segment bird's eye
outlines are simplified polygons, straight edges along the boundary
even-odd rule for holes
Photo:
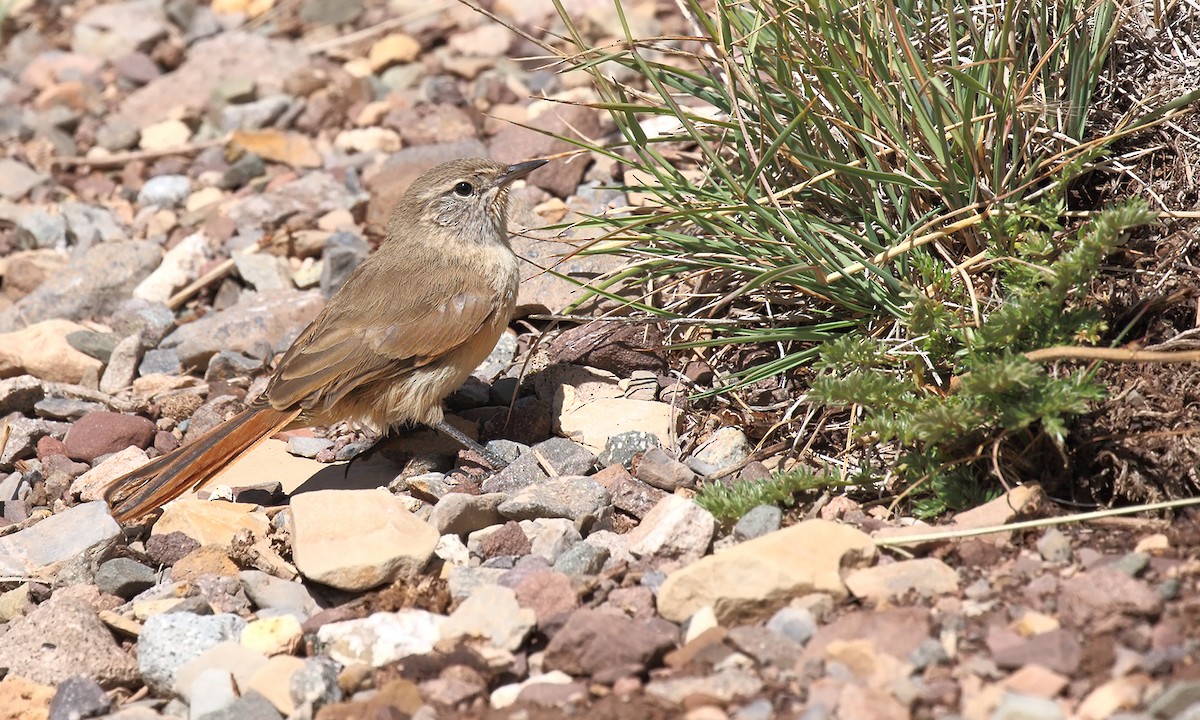
[[[474,188],[470,182],[462,181],[456,184],[453,189],[455,194],[461,197],[468,197],[473,194]]]

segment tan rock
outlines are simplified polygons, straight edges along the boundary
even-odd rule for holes
[[[841,579],[841,569],[863,566],[874,558],[876,550],[869,537],[854,528],[822,520],[810,520],[739,544],[677,570],[667,577],[657,598],[660,614],[674,622],[682,622],[704,606],[711,605],[722,625],[763,618],[796,596],[812,592],[824,592],[836,598],[844,598],[849,594]]]
[[[1061,674],[1036,664],[1030,664],[1022,667],[1000,682],[1006,689],[1019,694],[1044,698],[1053,698],[1065,689],[1069,682],[1069,678]]]
[[[46,720],[49,716],[50,703],[55,693],[55,688],[38,684],[14,674],[8,674],[0,683],[0,716],[5,720]]]
[[[85,501],[95,501],[102,500],[105,491],[112,482],[123,475],[142,466],[150,461],[145,451],[135,446],[130,446],[125,449],[109,455],[103,462],[79,476],[72,483],[70,492]]]
[[[33,291],[46,279],[59,271],[68,264],[69,258],[66,253],[52,248],[40,248],[12,253],[6,258],[3,269],[3,294],[14,301]]]
[[[951,535],[956,532],[979,529],[1003,525],[1012,521],[1019,515],[1032,514],[1047,500],[1045,494],[1039,485],[1022,485],[1014,488],[1004,495],[985,504],[958,514],[950,524],[937,526],[888,527],[871,534],[877,539],[889,539],[940,533]],[[1008,543],[1012,533],[1002,531],[975,536],[979,539],[997,543]],[[926,547],[937,544],[933,542],[919,542],[910,547]]]
[[[298,494],[291,499],[293,526],[293,558],[297,568],[306,578],[341,589],[353,591],[365,590],[404,577],[414,577],[422,571],[432,556],[439,540],[439,532],[404,508],[404,502],[382,489],[368,490],[324,490]]]
[[[677,416],[674,408],[666,403],[620,398],[601,398],[558,416],[558,424],[563,435],[584,445],[596,452],[602,452],[610,436],[629,431],[643,431],[656,435],[663,447],[672,447],[674,443],[674,432]]]
[[[264,159],[304,168],[314,168],[322,166],[322,159],[313,142],[307,137],[298,133],[287,132],[271,129],[264,130],[240,130],[233,133],[230,141],[248,152],[256,154]]]
[[[626,535],[629,551],[640,557],[667,557],[691,561],[698,560],[709,550],[716,527],[716,522],[712,514],[689,499],[678,495],[665,495],[645,516],[637,527]]]
[[[80,325],[64,319],[50,319],[13,332],[0,334],[0,378],[28,374],[44,380],[77,384],[83,379],[89,377],[98,377],[102,366],[101,362],[73,348],[66,340],[66,336],[73,332],[87,329]]]
[[[845,584],[854,596],[879,603],[902,597],[914,591],[919,597],[931,597],[958,591],[959,583],[956,571],[941,560],[934,558],[921,558],[880,565],[856,571],[846,577]]]
[[[417,58],[421,48],[420,43],[411,36],[401,33],[394,33],[381,38],[371,46],[367,58],[373,71],[378,72],[395,64],[411,62]]]
[[[145,127],[141,132],[139,147],[143,150],[153,151],[181,147],[186,145],[192,134],[191,130],[186,124],[179,120],[164,120]]]
[[[154,527],[151,535],[164,535],[178,530],[205,546],[229,547],[234,536],[242,529],[248,529],[255,538],[264,538],[269,530],[269,521],[264,513],[258,512],[259,506],[253,504],[206,501],[186,497],[168,505]]]
[[[179,582],[194,582],[199,578],[206,575],[217,575],[227,577],[236,577],[239,569],[229,556],[219,547],[214,545],[202,545],[178,560],[172,567],[172,580]]]
[[[1046,614],[1034,611],[1027,611],[1012,625],[1013,629],[1023,637],[1027,637],[1059,629],[1060,624],[1057,618]]]
[[[303,633],[300,621],[292,614],[258,619],[251,621],[243,629],[239,639],[241,645],[249,649],[268,656],[283,654],[290,654],[299,646]]]
[[[1112,679],[1090,692],[1077,707],[1073,716],[1081,720],[1103,720],[1113,716],[1121,710],[1132,710],[1139,707],[1155,684],[1151,678],[1144,674],[1139,673]]]
[[[269,700],[282,715],[289,716],[296,711],[296,705],[290,693],[292,676],[306,665],[302,658],[285,655],[277,655],[268,659],[267,663],[251,677],[246,689],[257,691]]]

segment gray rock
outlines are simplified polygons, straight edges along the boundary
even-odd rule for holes
[[[204,366],[213,355],[223,350],[231,350],[253,355],[262,355],[264,348],[269,352],[283,352],[308,323],[312,321],[324,305],[324,298],[317,292],[288,291],[254,294],[243,299],[234,306],[178,328],[162,341],[160,348],[174,348],[182,362],[189,366]]]
[[[136,145],[140,137],[139,129],[135,124],[122,117],[114,116],[106,120],[96,132],[96,143],[108,151],[117,152],[127,150]]]
[[[175,326],[174,313],[165,304],[137,298],[132,298],[121,303],[112,316],[110,324],[116,334],[122,337],[133,335],[139,336],[143,348],[152,348],[157,346]]]
[[[225,213],[237,226],[242,228],[259,227],[276,223],[286,216],[299,212],[317,215],[340,209],[351,210],[359,199],[349,191],[344,183],[325,172],[313,171],[296,180],[263,193],[248,195],[225,205]]]
[[[1006,692],[991,716],[991,720],[1059,720],[1065,717],[1058,703],[1052,699],[1023,695],[1011,692]]]
[[[369,244],[357,235],[346,232],[336,232],[327,239],[322,254],[322,266],[319,286],[322,294],[327,298],[331,297],[345,282],[353,271],[368,257],[370,250]]]
[[[816,632],[817,622],[812,612],[804,608],[788,606],[777,611],[766,623],[766,628],[786,638],[799,645],[805,645]]]
[[[486,493],[513,493],[526,487],[548,480],[548,476],[541,468],[536,458],[530,452],[521,455],[501,470],[484,481],[481,488]]]
[[[532,449],[538,452],[559,475],[584,475],[591,471],[596,459],[595,454],[587,448],[566,438],[553,437],[535,445]]]
[[[441,534],[466,535],[479,529],[503,523],[505,518],[497,508],[509,498],[504,493],[492,493],[481,495],[468,495],[462,492],[445,494],[434,507],[427,521]]]
[[[553,565],[554,570],[575,577],[598,574],[610,556],[609,551],[605,548],[599,547],[583,542],[578,542],[557,557]]]
[[[736,710],[732,716],[732,720],[772,720],[775,716],[775,710],[771,700],[764,698],[760,698],[744,705]]]
[[[120,338],[112,333],[95,332],[83,330],[69,333],[66,337],[67,342],[75,349],[89,356],[107,363],[113,350]]]
[[[300,17],[304,22],[322,25],[338,25],[352,23],[362,14],[363,4],[361,0],[304,0],[300,7]]]
[[[511,331],[505,331],[500,337],[490,353],[473,372],[472,376],[486,382],[492,381],[511,366],[517,350],[517,334]]]
[[[73,676],[58,685],[49,708],[49,720],[79,720],[98,716],[108,712],[112,704],[112,699],[99,684],[90,678],[83,676]]]
[[[95,582],[102,592],[120,597],[127,600],[154,586],[158,579],[154,570],[130,558],[115,558],[102,563],[95,574]]]
[[[471,595],[475,590],[484,585],[496,583],[509,571],[505,569],[481,567],[456,567],[451,569],[447,579],[447,586],[452,598],[456,600],[462,600]]]
[[[327,704],[340,702],[344,695],[338,683],[338,676],[341,669],[338,663],[328,657],[313,657],[305,660],[305,666],[297,671],[292,676],[290,688],[291,698],[298,706],[308,704],[315,710]]]
[[[733,529],[733,537],[739,541],[743,541],[755,538],[773,532],[781,527],[783,513],[781,509],[770,505],[760,505],[747,512],[735,525]]]
[[[67,230],[65,218],[60,214],[52,213],[42,207],[21,207],[15,215],[15,223],[17,227],[16,240],[19,248],[49,248],[64,249],[67,242]]]
[[[1123,556],[1112,565],[1112,567],[1123,572],[1131,577],[1136,577],[1141,574],[1149,564],[1150,558],[1147,553],[1137,552],[1131,552]]]
[[[77,252],[99,242],[123,242],[130,239],[129,231],[122,221],[108,208],[84,203],[67,201],[58,206],[66,224],[68,238],[75,246]]]
[[[230,190],[237,189],[264,175],[266,171],[264,162],[257,155],[250,153],[245,153],[226,169],[217,185],[223,189]]]
[[[485,449],[509,464],[515,462],[522,454],[527,453],[530,447],[522,443],[505,439],[489,440],[485,445]]]
[[[221,112],[221,126],[224,131],[239,130],[249,130],[266,128],[276,121],[289,107],[292,101],[288,95],[272,95],[255,101],[226,105]]]
[[[741,429],[731,426],[719,429],[690,457],[687,464],[703,476],[743,463],[754,449]]]
[[[14,377],[0,380],[0,418],[13,413],[28,414],[32,412],[35,405],[45,397],[45,389],[40,379],[28,375]]]
[[[75,259],[61,272],[50,277],[31,293],[0,314],[0,332],[7,332],[53,318],[76,320],[111,314],[129,297],[134,287],[157,267],[161,260],[161,249],[155,244],[143,241],[99,243],[88,249],[83,256]],[[129,333],[117,332],[122,336]]]
[[[561,518],[537,518],[539,519],[522,520],[519,525],[522,531],[531,542],[531,555],[540,557],[552,565],[571,548],[582,540],[580,533],[572,520]]]
[[[183,374],[183,366],[177,353],[173,348],[155,349],[146,351],[138,367],[138,374],[143,377],[149,375],[156,374],[179,375]]]
[[[1072,555],[1071,541],[1059,528],[1050,528],[1038,539],[1036,546],[1041,557],[1047,562],[1056,564],[1069,562]]]
[[[0,197],[11,200],[17,200],[23,197],[33,188],[49,179],[47,175],[35,171],[23,163],[10,158],[1,158],[0,163]]]
[[[181,666],[223,641],[237,639],[246,623],[240,617],[230,614],[222,614],[207,616],[185,612],[158,614],[150,617],[144,625],[138,641],[138,665],[143,679],[151,688],[160,693],[169,692],[174,682],[175,673]]]
[[[9,672],[45,685],[57,685],[79,675],[92,679],[104,688],[131,685],[137,678],[137,668],[133,660],[116,644],[111,633],[97,615],[96,611],[80,600],[55,594],[50,600],[36,607],[27,615],[12,622],[0,646],[0,667],[8,668]]]
[[[288,439],[288,450],[289,454],[301,457],[310,458],[315,458],[317,454],[334,446],[334,442],[325,438],[309,437],[292,437]]]
[[[568,476],[528,486],[517,491],[497,508],[504,517],[516,520],[543,518],[562,518],[576,520],[596,515],[611,500],[607,491],[591,478],[576,476]]]
[[[197,673],[190,682],[184,695],[189,705],[189,718],[207,718],[232,706],[238,700],[238,692],[236,682],[232,673],[224,668],[211,667]],[[179,680],[182,684],[185,670],[179,672]]]
[[[192,183],[188,177],[181,175],[160,175],[147,180],[138,192],[137,201],[140,206],[154,206],[170,209],[178,206],[192,193]]]
[[[117,393],[130,386],[136,376],[141,357],[141,342],[138,336],[130,335],[119,342],[115,346],[99,382],[99,389],[103,392],[111,395]]]
[[[137,51],[148,51],[158,39],[166,35],[168,30],[162,8],[162,3],[156,0],[127,0],[97,6],[83,14],[73,26],[72,49],[78,53],[107,60],[113,60]]]
[[[317,631],[318,647],[334,660],[344,665],[359,663],[380,667],[402,658],[430,652],[440,637],[440,628],[446,617],[419,609],[406,609],[396,612],[378,612],[364,618],[324,624]]]
[[[16,460],[33,457],[36,453],[36,443],[40,438],[48,436],[62,439],[71,427],[69,423],[23,417],[14,417],[7,420],[8,437],[0,457],[0,467],[10,466]]]
[[[205,380],[209,382],[249,377],[263,369],[263,362],[240,353],[222,350],[211,357],[205,375]]]
[[[654,434],[648,432],[635,430],[616,434],[610,437],[606,443],[604,450],[596,460],[601,467],[606,467],[613,464],[621,464],[631,469],[634,456],[650,449],[661,447],[661,443]]]
[[[279,257],[265,253],[235,253],[233,257],[239,274],[245,282],[259,292],[291,289],[293,285],[289,274],[285,265],[286,261]]]
[[[17,576],[49,579],[65,562],[81,558],[94,560],[104,556],[111,548],[121,534],[120,527],[111,516],[105,502],[90,502],[71,507],[31,526],[0,539],[0,576]]]
[[[239,573],[243,588],[252,602],[260,609],[294,610],[305,617],[317,612],[320,608],[316,600],[303,583],[286,581],[256,570],[244,570]]]

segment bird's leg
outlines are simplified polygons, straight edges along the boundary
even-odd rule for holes
[[[478,454],[495,470],[503,469],[508,463],[503,459],[480,444],[443,419],[432,427],[436,430],[453,439],[463,446]]]

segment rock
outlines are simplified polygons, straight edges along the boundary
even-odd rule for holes
[[[493,649],[516,652],[537,623],[535,611],[520,607],[514,590],[496,585],[484,585],[479,588],[458,607],[440,627],[441,639],[450,641],[461,638],[481,638]]]
[[[362,0],[304,0],[300,6],[300,17],[304,22],[321,25],[339,25],[353,23],[361,15],[363,8]]]
[[[660,446],[670,446],[675,419],[675,411],[668,404],[658,402],[614,398],[595,400],[558,417],[558,423],[564,435],[597,452],[605,450],[611,437],[632,431],[644,432],[655,437]],[[613,464],[602,456],[599,460],[601,465]],[[618,458],[613,453],[609,453],[609,458]],[[643,444],[638,450],[644,450],[647,446]]]
[[[122,117],[113,117],[106,120],[96,132],[96,144],[111,152],[118,152],[128,150],[137,143],[140,135],[138,126],[127,119]]]
[[[258,293],[240,300],[236,305],[180,327],[161,341],[161,349],[173,348],[183,363],[189,366],[205,366],[211,357],[222,350],[242,352],[253,356],[260,355],[264,346],[274,352],[283,352],[307,324],[313,320],[324,305],[324,299],[317,292],[277,291],[269,293]]]
[[[10,158],[2,158],[0,162],[0,198],[12,200],[19,200],[31,190],[49,179],[47,175],[34,171],[25,164]]]
[[[284,716],[273,702],[257,691],[250,689],[238,698],[230,705],[222,710],[203,716],[205,720],[283,720]]]
[[[164,375],[175,376],[184,374],[184,369],[175,350],[171,349],[154,349],[146,351],[137,369],[138,375],[142,377],[154,375]]]
[[[613,506],[617,509],[641,520],[665,497],[666,493],[639,480],[630,475],[623,465],[613,464],[591,477],[595,482],[603,487],[611,496]]]
[[[597,515],[601,509],[610,502],[609,494],[604,488],[589,478],[575,476],[550,480],[520,489],[497,507],[498,512],[509,519],[520,520],[542,518],[563,518],[575,520]]]
[[[293,555],[297,568],[306,578],[345,590],[364,590],[401,578],[414,578],[428,563],[441,536],[438,531],[409,512],[401,500],[382,489],[372,490],[328,490],[297,494],[291,499]],[[354,518],[352,523],[345,522],[345,518]]]
[[[716,525],[715,519],[708,511],[686,498],[676,495],[666,495],[643,519],[640,525],[627,535],[629,551],[638,556],[677,558],[686,561],[696,560],[704,556],[711,544]]]
[[[105,408],[104,404],[63,398],[50,398],[38,402],[35,407],[35,412],[38,416],[46,419],[75,421],[90,412],[101,411]]]
[[[187,690],[178,694],[183,696],[188,705],[189,716],[206,718],[226,710],[237,701],[239,694],[239,686],[231,673],[223,668],[213,667],[201,672],[187,682]],[[176,687],[181,684],[177,676]]]
[[[937,558],[921,558],[891,563],[855,571],[846,577],[845,585],[856,597],[880,603],[904,597],[911,592],[923,598],[958,592],[959,585],[958,576],[955,570]]]
[[[90,678],[81,675],[71,677],[59,684],[50,703],[49,714],[50,720],[75,720],[103,715],[111,709],[112,699],[99,684]]]
[[[271,523],[257,505],[226,502],[212,502],[189,498],[183,498],[167,505],[152,530],[151,540],[177,532],[193,540],[201,546],[230,547],[235,536],[245,529],[253,538],[266,539]],[[177,562],[193,548],[176,543],[169,543],[179,549],[188,547],[171,562]],[[146,546],[149,552],[150,544],[149,540]]]
[[[574,147],[567,142],[550,136],[554,134],[570,137],[594,138],[601,134],[599,115],[595,110],[581,106],[556,106],[531,119],[527,127],[507,125],[488,142],[492,157],[502,163],[514,163],[537,157],[549,157],[558,153],[570,151]],[[554,195],[565,198],[575,193],[589,164],[582,161],[553,163],[529,175],[528,182],[544,189]]]
[[[176,119],[169,119],[144,126],[141,130],[138,143],[139,149],[150,152],[166,151],[186,146],[192,134],[192,130],[186,123]]]
[[[645,692],[648,696],[676,704],[682,704],[692,697],[700,697],[726,703],[741,699],[751,698],[760,693],[763,687],[763,682],[754,672],[741,668],[725,668],[707,677],[675,677],[653,680],[646,684]]]
[[[149,459],[145,450],[134,446],[130,446],[111,454],[93,468],[83,473],[72,482],[70,489],[71,494],[79,496],[81,500],[88,502],[102,500],[106,490],[115,480],[147,463]]]
[[[357,235],[347,232],[336,232],[327,239],[322,254],[322,261],[320,281],[320,289],[323,296],[329,298],[341,287],[351,274],[369,255],[370,248],[368,243]]]
[[[328,657],[314,657],[306,659],[304,667],[293,674],[290,685],[291,700],[298,706],[308,704],[315,708],[341,701],[344,693],[338,683],[340,665]]]
[[[189,178],[183,175],[160,175],[149,179],[144,183],[138,193],[137,202],[143,206],[153,206],[170,209],[180,206],[183,202],[192,192],[192,184]]]
[[[344,666],[360,663],[375,667],[382,667],[408,656],[426,654],[432,651],[440,636],[440,628],[447,617],[421,610],[407,609],[395,613],[377,612],[365,618],[324,624],[317,631],[317,643],[330,657]]]
[[[1037,549],[1042,558],[1047,562],[1057,564],[1069,562],[1072,555],[1071,541],[1061,530],[1052,527],[1045,532],[1037,542]]]
[[[34,406],[45,397],[45,387],[39,379],[29,374],[0,380],[0,417],[13,413],[28,414],[32,413]]]
[[[524,694],[525,690],[540,688],[548,686],[574,686],[571,676],[560,671],[551,671],[542,674],[533,676],[521,682],[502,686],[493,691],[489,699],[492,708],[499,709],[506,708],[516,703]]]
[[[8,668],[9,672],[42,684],[58,685],[77,675],[89,678],[107,689],[134,684],[137,679],[137,668],[132,658],[122,651],[94,610],[82,601],[56,594],[23,617],[13,621],[0,644],[0,667]]]
[[[173,113],[203,111],[216,87],[234,77],[253,77],[258,93],[263,97],[281,92],[286,78],[308,62],[304,50],[290,41],[272,39],[260,34],[233,31],[218,34],[210,39],[200,40],[190,47],[185,60],[177,69],[158,78],[130,94],[119,107],[119,116],[141,127],[172,117]]]
[[[165,36],[168,30],[164,18],[161,4],[152,0],[127,0],[97,6],[82,15],[75,24],[72,40],[72,49],[81,54],[111,60],[138,51],[148,51],[157,40]]]
[[[1076,575],[1061,582],[1058,595],[1058,615],[1061,621],[1069,626],[1082,627],[1101,618],[1111,618],[1123,613],[1143,617],[1155,617],[1162,611],[1163,601],[1160,595],[1152,590],[1147,583],[1134,578],[1114,567],[1102,567]]]
[[[143,348],[156,347],[161,341],[175,326],[174,312],[163,302],[156,302],[135,298],[123,302],[113,314],[110,322],[115,334],[122,337],[137,336]]]
[[[747,459],[754,448],[741,430],[735,427],[725,427],[718,430],[693,453],[688,465],[702,475],[710,475],[725,469],[739,465]]]
[[[45,248],[19,251],[8,255],[4,275],[3,294],[13,300],[17,300],[36,290],[47,278],[59,273],[69,264],[69,256],[57,249]]]
[[[102,563],[97,570],[95,577],[95,583],[103,593],[120,597],[127,600],[155,585],[158,579],[154,570],[130,558],[118,557]]]
[[[595,462],[596,457],[594,452],[587,448],[566,438],[552,437],[533,446],[532,450],[539,454],[554,470],[559,475],[585,475],[590,472]]]
[[[14,674],[8,674],[0,682],[0,708],[4,708],[8,716],[16,720],[41,720],[49,717],[49,711],[55,691],[54,687],[47,687]]]
[[[71,425],[64,423],[20,417],[15,417],[7,421],[7,440],[0,455],[0,465],[8,465],[17,460],[31,457],[35,454],[36,444],[46,437],[59,438],[64,437]]]
[[[74,349],[66,339],[67,335],[83,328],[68,320],[47,320],[17,331],[0,334],[0,375],[7,376],[27,374],[43,380],[76,384],[89,377],[98,377],[102,366],[101,362]]]
[[[618,464],[632,469],[635,457],[654,448],[661,448],[662,442],[654,433],[641,430],[630,430],[609,436],[606,440],[604,449],[597,458],[597,462],[604,467]]]
[[[293,100],[287,95],[279,94],[248,102],[227,105],[221,109],[221,126],[224,131],[243,130],[255,130],[269,127],[288,110]],[[243,178],[241,182],[229,183],[229,187],[240,187],[248,180]],[[249,177],[255,177],[262,173],[258,173]]]
[[[666,341],[659,326],[652,324],[642,325],[620,324],[598,321],[568,329],[551,340],[546,350],[549,363],[564,363],[588,366],[612,372],[619,377],[629,377],[635,370],[647,370],[657,373],[665,372],[667,367],[663,352]]]
[[[157,692],[162,693],[168,692],[174,684],[177,671],[190,661],[224,641],[237,639],[245,625],[245,621],[235,615],[223,614],[205,616],[187,612],[176,612],[155,615],[147,619],[138,640],[138,664],[143,680]]]
[[[247,692],[243,699],[257,693],[267,700],[281,715],[290,716],[297,710],[291,695],[291,685],[294,675],[304,669],[305,663],[303,659],[286,655],[277,655],[269,658],[267,663],[252,677],[247,687]],[[234,715],[230,719],[245,717],[245,715]]]
[[[58,322],[104,316],[114,312],[138,284],[158,266],[163,256],[157,244],[141,241],[122,242],[107,242],[94,245],[59,273],[50,277],[36,289],[0,314],[0,330],[6,331],[52,319]]]
[[[257,570],[243,570],[239,574],[245,593],[259,609],[285,611],[297,613],[303,617],[315,614],[320,608],[312,593],[301,583],[280,579]]]
[[[1059,720],[1065,717],[1059,704],[1052,699],[1031,697],[1008,692],[1003,695],[999,705],[990,716],[994,720]]]
[[[466,535],[479,529],[503,523],[506,518],[496,509],[509,497],[502,493],[493,493],[481,495],[469,495],[462,493],[450,493],[443,496],[435,506],[430,514],[428,521],[440,534]]]
[[[805,608],[786,606],[777,611],[767,622],[765,627],[772,632],[788,639],[799,646],[804,646],[815,633],[817,624],[812,612]]]
[[[230,165],[222,175],[218,183],[218,187],[225,190],[235,190],[247,185],[255,179],[264,175],[266,171],[265,165],[262,159],[252,153],[245,153]]]
[[[193,706],[199,702],[207,684],[214,680],[212,673],[216,671],[223,674],[226,680],[236,683],[235,687],[248,687],[252,677],[267,664],[267,658],[261,654],[244,647],[232,640],[225,640],[209,648],[179,667],[175,673],[174,693]],[[200,682],[207,675],[207,683]]]
[[[554,561],[554,570],[567,575],[575,577],[598,574],[611,554],[606,548],[597,547],[585,542],[578,542],[562,553]]]
[[[673,492],[680,487],[690,488],[696,485],[696,474],[689,467],[658,447],[650,447],[645,450],[637,464],[634,473],[636,478],[652,486],[669,492]]]
[[[49,581],[65,563],[78,559],[94,561],[108,552],[121,533],[120,527],[109,513],[106,505],[100,501],[70,507],[29,527],[0,538],[0,576],[30,577]]]
[[[732,532],[733,537],[739,541],[745,541],[777,531],[781,526],[783,513],[780,508],[769,505],[760,505],[747,512],[735,525]]]
[[[71,459],[89,462],[100,456],[123,450],[131,446],[143,449],[150,447],[157,429],[153,421],[143,417],[105,411],[89,413],[73,424],[64,441],[68,455]]]
[[[532,550],[532,545],[529,538],[518,523],[510,522],[495,528],[487,528],[488,533],[478,540],[477,554],[485,559],[500,557],[523,556],[529,554]],[[472,547],[471,540],[479,538],[480,533],[473,533],[468,543],[468,548]]]
[[[664,618],[680,623],[700,608],[711,604],[723,625],[770,614],[796,595],[812,592],[823,592],[842,599],[848,594],[840,578],[841,568],[860,566],[874,559],[875,548],[869,537],[855,529],[829,521],[811,520],[731,547],[720,553],[705,557],[668,575],[658,594],[659,610]],[[795,548],[804,548],[805,552],[798,556]]]
[[[243,253],[235,253],[233,257],[239,274],[245,282],[259,292],[289,290],[293,287],[287,267],[285,259],[273,255],[262,253],[247,254]]]
[[[208,575],[216,575],[228,578],[236,576],[238,572],[238,568],[223,549],[212,545],[197,548],[178,560],[172,568],[172,581],[199,584],[201,578]]]
[[[535,456],[531,453],[524,453],[498,472],[485,480],[480,488],[486,493],[502,493],[509,494],[548,480],[548,476],[541,468]]]
[[[573,586],[571,577],[561,572],[544,570],[530,573],[518,582],[513,589],[518,603],[523,607],[533,611],[539,628],[545,631],[566,614],[578,608],[579,598]],[[584,542],[576,545],[587,547]]]
[[[294,615],[287,614],[278,616],[261,618],[250,621],[241,633],[240,644],[252,650],[268,656],[293,653],[299,646],[303,633],[300,622]]]
[[[573,613],[551,639],[545,650],[545,668],[553,670],[560,670],[571,675],[590,676],[595,682],[610,683],[620,678],[640,674],[678,642],[678,633],[674,627],[659,619],[640,621],[621,615],[597,610],[581,609]]]

